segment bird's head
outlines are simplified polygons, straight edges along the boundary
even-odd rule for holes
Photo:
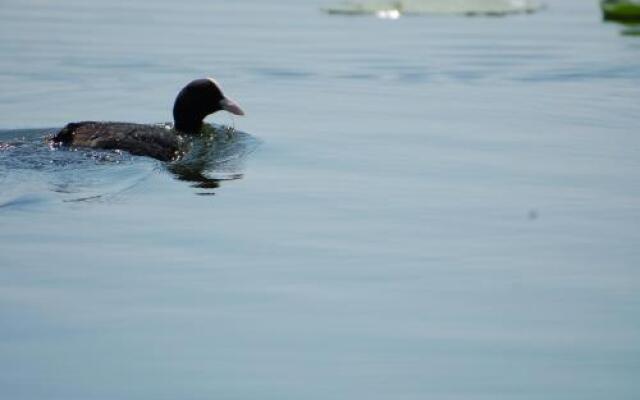
[[[207,116],[220,110],[224,110],[236,115],[244,115],[244,112],[236,102],[224,95],[220,86],[214,79],[210,78],[194,80],[185,86],[179,93],[175,101],[173,109],[174,125],[176,130],[186,133],[194,134],[200,132],[202,125],[203,119]]]

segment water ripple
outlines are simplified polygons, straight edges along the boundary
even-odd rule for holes
[[[112,201],[124,193],[132,190],[147,180],[152,173],[166,165],[146,157],[139,157],[117,150],[98,150],[54,148],[49,145],[47,139],[55,129],[0,130],[0,180],[3,189],[0,193],[0,208],[29,209],[58,200],[64,202]],[[258,141],[250,135],[227,129],[226,134],[206,135],[192,142],[190,150],[182,159],[166,166],[176,179],[188,182],[200,189],[214,189],[219,187],[221,181],[241,179],[245,157],[257,147]]]

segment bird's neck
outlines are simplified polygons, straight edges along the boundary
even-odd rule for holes
[[[189,134],[197,134],[201,131],[202,127],[202,120],[195,119],[193,120],[176,120],[174,124],[174,128],[178,131]]]

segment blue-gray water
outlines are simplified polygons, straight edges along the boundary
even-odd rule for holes
[[[159,1],[3,0],[0,6],[0,129],[0,262],[0,397],[13,400],[182,399],[637,399],[640,395],[640,192],[640,38],[619,35],[623,27],[601,22],[596,1],[550,0],[542,13],[501,18],[408,17],[393,21],[362,17],[331,17],[318,11],[325,1]],[[160,162],[124,154],[50,151],[40,137],[72,120],[168,121],[174,96],[189,79],[213,75],[249,113],[244,119],[218,114],[208,120],[244,130],[255,149],[231,169],[245,177],[224,183],[209,196],[176,177]]]

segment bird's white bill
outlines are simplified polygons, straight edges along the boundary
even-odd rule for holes
[[[244,112],[238,104],[233,100],[225,97],[221,100],[219,104],[220,104],[221,108],[235,115],[237,115],[241,116],[245,114]]]

